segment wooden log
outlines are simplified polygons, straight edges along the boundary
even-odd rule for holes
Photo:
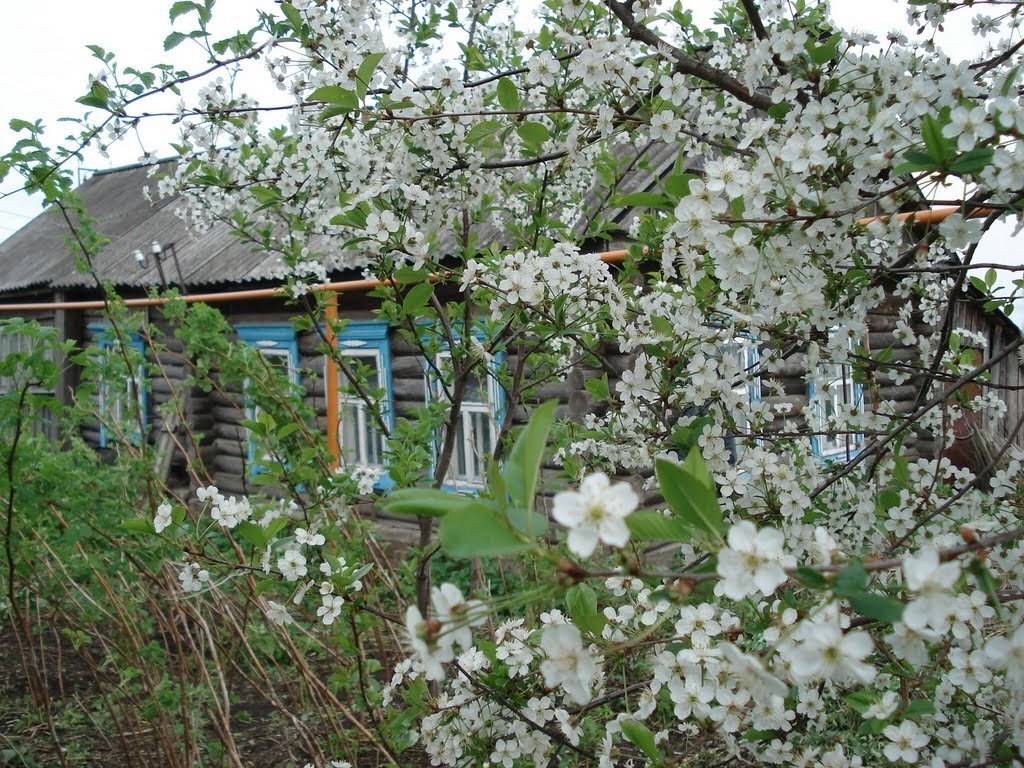
[[[212,412],[214,418],[218,423],[234,424],[243,419],[247,418],[247,413],[245,408],[240,408],[229,406],[214,405]]]
[[[246,443],[228,438],[218,437],[213,440],[214,448],[218,456],[232,457],[235,458],[247,457],[248,448]]]
[[[392,383],[392,395],[395,401],[418,401],[422,403],[425,395],[424,383],[422,379],[417,379],[393,378]]]
[[[391,369],[393,378],[406,378],[411,379],[422,378],[424,374],[422,358],[409,355],[392,356]],[[339,379],[345,379],[341,375]]]

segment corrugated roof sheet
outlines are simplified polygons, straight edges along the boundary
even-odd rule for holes
[[[95,229],[111,241],[94,259],[95,273],[121,287],[145,287],[161,284],[154,259],[148,258],[146,267],[139,265],[133,255],[138,248],[149,253],[149,244],[156,239],[164,246],[174,244],[186,286],[195,286],[271,279],[278,260],[276,256],[257,251],[233,236],[226,225],[219,225],[201,236],[196,236],[174,212],[178,198],[147,201],[143,191],[149,182],[150,166],[136,165],[95,174],[78,189],[86,209],[96,221]],[[79,272],[65,242],[69,230],[59,211],[49,209],[0,244],[0,292],[9,292],[47,285],[57,288],[91,287],[95,283],[93,277]],[[169,283],[178,284],[177,271],[172,259],[164,258],[163,265]]]
[[[141,267],[133,256],[138,248],[148,253],[150,243],[156,239],[165,247],[174,244],[186,287],[194,287],[273,280],[279,262],[278,256],[259,251],[235,237],[228,226],[221,223],[202,235],[195,235],[174,212],[178,198],[148,201],[142,191],[150,182],[151,165],[141,164],[96,173],[78,189],[87,211],[96,221],[96,230],[111,241],[93,260],[97,276],[121,287],[147,287],[160,285],[159,273],[152,257]],[[93,287],[94,277],[79,272],[64,240],[70,231],[58,211],[46,211],[0,244],[0,292],[11,292],[46,286],[61,289]],[[650,191],[677,160],[679,148],[664,144],[648,144],[638,150],[630,146],[618,147],[630,169],[617,192]],[[586,210],[595,211],[624,230],[637,211],[633,209],[609,210],[606,191],[597,185],[586,201]],[[179,283],[174,260],[165,257],[163,264],[168,283]],[[500,239],[500,232],[488,226],[478,234],[484,242]],[[459,248],[453,236],[443,237],[438,244],[443,250]],[[582,235],[588,222],[584,218],[577,227]]]
[[[9,291],[40,285],[52,284],[75,273],[75,258],[69,252],[64,240],[70,232],[59,210],[50,209],[34,219],[0,244],[0,290]],[[79,191],[91,216],[97,218],[99,231],[116,240],[137,223],[151,215],[151,206],[141,193],[146,177],[146,168],[133,168],[117,173],[96,174],[80,187]]]

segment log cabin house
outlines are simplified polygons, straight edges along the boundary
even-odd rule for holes
[[[150,166],[138,165],[94,173],[78,190],[98,229],[110,242],[94,261],[98,277],[113,284],[124,299],[141,300],[152,286],[169,285],[215,304],[233,326],[239,339],[261,350],[270,362],[281,364],[304,390],[305,404],[315,416],[315,428],[328,432],[330,445],[345,460],[382,467],[386,464],[384,440],[358,401],[341,392],[312,331],[297,332],[289,320],[297,311],[274,293],[276,257],[251,250],[221,225],[198,237],[176,216],[174,198],[150,203],[142,191],[150,180]],[[160,444],[161,436],[177,427],[163,422],[161,405],[174,395],[184,399],[183,413],[193,432],[203,436],[193,456],[189,447],[166,440],[165,473],[185,491],[190,484],[183,467],[199,458],[219,489],[232,493],[249,493],[252,470],[259,458],[240,421],[251,415],[242,387],[205,391],[188,383],[182,343],[167,333],[158,366],[142,367],[135,378],[99,390],[99,413],[118,409],[126,398],[136,398],[145,424],[144,439]],[[58,216],[42,214],[0,244],[0,319],[15,316],[55,326],[62,339],[73,339],[81,346],[109,344],[109,332],[93,276],[78,271],[65,243],[66,227]],[[387,418],[407,416],[436,394],[417,347],[400,340],[374,313],[376,303],[354,273],[332,273],[331,281],[347,281],[338,314],[352,321],[337,341],[345,353],[373,369],[388,397]],[[484,456],[493,447],[504,396],[492,378],[467,402],[454,464],[454,486],[468,489],[483,483]],[[863,391],[839,365],[825,394],[808,389],[803,356],[797,353],[774,376],[783,380],[784,393],[763,398],[771,404],[788,402],[796,413],[809,404],[811,420],[847,404],[866,408]],[[992,356],[1021,333],[1001,312],[986,312],[977,297],[957,304],[955,325],[974,331],[989,342],[980,355]],[[580,420],[596,406],[584,383],[598,371],[579,369],[547,387],[543,395],[560,399],[559,417]],[[1008,410],[1004,425],[1015,424],[1024,406],[1024,379],[1018,357],[1011,354],[992,369],[992,379]],[[870,313],[868,349],[894,348],[895,359],[912,354],[893,334],[899,304],[893,299]],[[626,179],[627,192],[653,189],[659,176],[676,161],[676,151],[662,152]],[[813,448],[822,459],[843,458],[858,450],[855,438],[814,437]],[[881,375],[883,395],[909,410],[918,391],[919,380],[897,384]],[[81,427],[82,437],[100,451],[110,450],[111,437],[101,423],[87,420]],[[903,447],[911,455],[936,456],[941,450],[932,435],[919,431]],[[64,371],[56,394],[66,402],[75,392],[79,376],[73,365]],[[607,349],[607,360],[621,373],[631,361],[617,349]],[[624,239],[603,249],[624,243],[633,211],[623,210],[614,217]],[[143,307],[151,324],[167,327],[159,305]],[[16,350],[18,336],[0,336],[0,356]],[[959,461],[971,463],[975,448],[966,444],[954,447]],[[756,361],[757,349],[739,349],[743,365]],[[739,396],[762,399],[761,387],[753,385]],[[164,259],[139,258],[148,249],[159,249]],[[132,341],[143,356],[154,354],[139,338]],[[520,408],[507,415],[516,424],[526,417]]]

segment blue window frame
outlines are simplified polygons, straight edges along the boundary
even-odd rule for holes
[[[724,370],[730,373],[734,368],[738,371],[750,371],[755,369],[760,360],[757,342],[746,336],[737,336],[735,339],[719,344],[718,348],[724,364]],[[742,457],[744,448],[744,434],[749,432],[750,426],[745,411],[741,411],[736,420],[737,434],[726,437],[726,446],[730,454],[730,462],[736,465]],[[761,389],[760,376],[754,376],[747,382],[740,382],[733,387],[733,392],[745,407],[761,401]]]
[[[148,429],[148,397],[145,384],[146,378],[145,364],[142,363],[121,382],[113,382],[101,377],[98,389],[98,403],[100,415],[99,444],[101,448],[109,447],[119,436],[108,428],[107,423],[116,423],[120,431],[132,442],[140,442],[143,436],[139,431],[139,414],[144,429]],[[110,323],[92,322],[87,325],[101,353],[105,356],[117,348],[118,340]],[[145,347],[143,341],[136,333],[129,336],[129,346],[145,358]],[[137,411],[133,410],[132,402]]]
[[[300,380],[299,356],[297,336],[291,324],[240,324],[235,326],[236,333],[247,345],[260,351],[271,366],[283,370],[292,384],[299,386]],[[247,433],[247,455],[250,468],[250,474],[254,475],[266,470],[263,464],[267,456],[260,448],[251,434]],[[244,384],[246,392],[246,412],[248,420],[255,421],[259,417],[260,409],[249,393],[249,381]]]
[[[850,460],[856,455],[863,441],[863,435],[847,431],[847,419],[864,413],[865,406],[862,386],[853,380],[850,361],[827,362],[819,367],[817,376],[808,380],[808,396],[810,403],[810,419],[812,452],[823,460]],[[824,381],[824,389],[819,392],[815,379]],[[847,348],[852,351],[855,345],[851,339]]]
[[[485,366],[476,366],[464,392],[458,423],[454,427],[458,431],[448,473],[444,485],[445,489],[457,491],[477,491],[485,487],[487,464],[495,449],[505,407],[504,392],[498,381],[497,374],[503,359],[503,353],[499,350]],[[443,383],[436,371],[446,374],[450,369],[451,352],[446,344],[434,356],[434,367],[425,363],[427,400],[444,401],[448,399]],[[445,434],[437,434],[435,452],[444,441]],[[479,341],[484,338],[484,334],[478,330],[475,334]]]
[[[349,321],[337,337],[339,353],[348,365],[359,374],[368,393],[382,395],[377,404],[381,416],[390,431],[394,426],[394,415],[389,327],[386,322],[372,321]],[[344,466],[359,465],[371,467],[382,472],[374,487],[381,491],[393,484],[387,474],[386,437],[369,405],[354,389],[344,375],[339,372],[338,389],[338,412],[337,439],[340,463]]]

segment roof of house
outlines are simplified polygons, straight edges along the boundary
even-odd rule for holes
[[[134,256],[135,250],[147,251],[152,240],[175,247],[185,285],[192,287],[224,285],[274,280],[280,261],[278,255],[261,251],[237,238],[225,223],[197,236],[174,211],[180,203],[178,197],[148,200],[143,188],[151,184],[150,174],[153,164],[137,164],[97,172],[77,189],[90,216],[96,220],[95,230],[110,241],[93,259],[96,275],[120,287],[143,288],[161,284],[154,259],[141,266]],[[58,210],[51,209],[36,217],[0,244],[0,294],[47,288],[60,289],[89,288],[96,284],[92,276],[79,271],[66,242],[70,229]],[[679,157],[678,146],[649,143],[640,147],[624,146],[618,148],[622,170],[616,195],[654,190]],[[600,210],[604,220],[623,232],[636,214],[636,208],[613,207],[606,191],[598,182],[583,204],[593,218]],[[179,281],[172,259],[163,260],[167,280],[173,285]],[[584,216],[576,226],[580,236],[587,230],[590,220]],[[480,233],[485,240],[498,238],[498,231]]]
[[[96,220],[94,229],[110,241],[93,259],[98,276],[122,287],[145,287],[161,284],[154,259],[141,266],[133,255],[137,249],[147,250],[152,241],[175,246],[184,279],[189,286],[210,285],[271,279],[279,262],[275,255],[255,251],[235,237],[226,225],[220,224],[201,236],[190,231],[183,220],[174,214],[177,198],[149,201],[143,191],[149,182],[150,165],[140,164],[96,173],[77,189],[88,214]],[[70,231],[59,210],[51,208],[31,221],[0,244],[0,292],[11,292],[46,286],[56,289],[93,286],[94,278],[79,271],[65,241]],[[170,282],[177,283],[175,267],[170,259],[165,259],[164,268]]]

